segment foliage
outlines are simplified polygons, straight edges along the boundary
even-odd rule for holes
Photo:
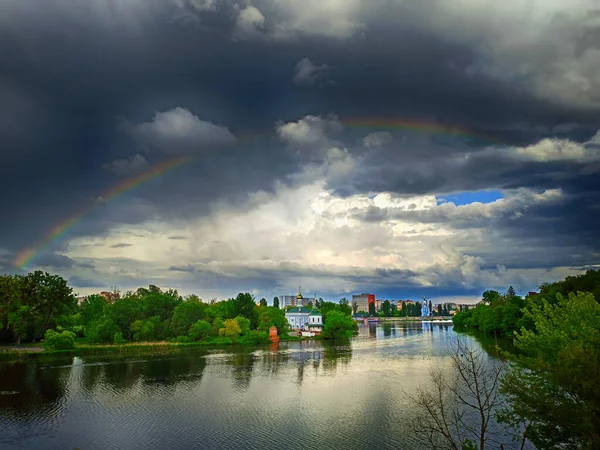
[[[233,319],[237,322],[240,329],[240,334],[244,335],[248,333],[250,330],[250,320],[245,318],[246,317],[238,316]]]
[[[176,340],[177,343],[190,343],[194,341],[189,337],[187,336],[178,336]]]
[[[123,333],[119,331],[120,332],[116,332],[113,337],[113,344],[117,345],[121,345],[126,343],[127,341],[124,339],[123,334]]]
[[[358,325],[352,318],[350,315],[338,310],[331,310],[327,314],[322,335],[324,339],[334,339],[349,338],[358,331]]]
[[[237,342],[244,345],[266,343],[270,342],[268,339],[267,333],[262,331],[252,330],[247,333],[239,338]]]
[[[131,326],[131,333],[132,331],[134,341],[145,341],[162,340],[166,338],[167,324],[161,321],[161,317],[157,315],[145,320],[136,320]]]
[[[86,327],[86,337],[90,343],[98,344],[103,343],[109,343],[113,342],[115,333],[120,332],[119,328],[110,317],[102,316]]]
[[[108,304],[108,302],[104,296],[98,294],[94,294],[87,297],[83,300],[79,306],[81,321],[84,326],[87,325],[98,317],[103,314],[105,308]]]
[[[453,319],[454,324],[458,330],[465,329],[476,329],[486,333],[494,333],[507,335],[511,336],[521,323],[523,316],[525,301],[514,293],[514,289],[510,287],[506,294],[502,295],[496,291],[486,291],[483,293],[482,300],[475,308],[456,313]]]
[[[263,307],[267,306],[267,301],[264,297],[262,298],[261,298],[259,302],[260,306],[264,306]]]
[[[385,317],[390,317],[391,315],[392,310],[391,309],[391,303],[388,301],[390,300],[385,300],[382,305],[382,310]]]
[[[500,419],[509,424],[527,422],[528,437],[539,449],[570,448],[600,448],[600,392],[597,387],[600,383],[600,305],[592,294],[570,293],[566,298],[557,291],[553,300],[549,301],[543,296],[533,303],[526,311],[534,325],[534,329],[522,328],[515,338],[515,346],[523,353],[514,359],[517,363],[503,380],[502,390],[511,403]]]
[[[190,328],[188,334],[191,340],[196,341],[204,340],[208,338],[213,332],[213,328],[211,324],[204,320],[199,320],[193,324]]]
[[[279,308],[280,304],[279,299],[278,297],[274,297],[273,303],[273,307],[278,308]]]
[[[187,335],[190,329],[190,327],[198,321],[205,318],[205,311],[208,305],[203,303],[198,300],[192,298],[184,301],[175,308],[171,321],[170,328],[171,334],[174,336],[180,336]]]
[[[239,293],[236,298],[232,301],[234,309],[234,316],[241,316],[253,321],[254,317],[253,312],[256,305],[254,299],[252,295],[248,293]],[[256,323],[252,323],[252,328],[256,328]]]
[[[241,329],[239,324],[237,320],[233,319],[227,319],[224,323],[224,327],[219,329],[219,336],[229,337],[234,343],[241,333]]]
[[[15,340],[19,346],[21,340],[29,339],[34,340],[43,337],[46,330],[56,328],[58,317],[71,315],[76,312],[76,302],[71,289],[63,278],[59,276],[40,271],[36,271],[25,275],[0,275],[0,330],[4,330],[0,337],[4,340]]]
[[[64,350],[73,349],[75,345],[75,333],[68,331],[59,332],[50,329],[45,332],[44,338],[43,345],[45,349],[50,350]]]
[[[286,333],[289,329],[289,323],[285,317],[285,311],[274,307],[268,307],[259,308],[259,320],[258,329],[264,331],[268,331],[271,326],[275,326],[279,334]]]

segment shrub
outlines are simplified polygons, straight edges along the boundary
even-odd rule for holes
[[[63,331],[60,333],[54,330],[47,330],[45,334],[44,339],[43,346],[48,350],[60,350],[73,349],[75,345],[75,340],[76,334],[70,331]]]
[[[181,336],[177,337],[176,342],[179,343],[191,343],[192,341],[193,340],[189,337],[184,335],[185,336]]]
[[[124,338],[122,332],[116,332],[114,335],[113,339],[113,343],[116,345],[121,345],[127,342]]]
[[[189,330],[189,336],[192,341],[197,341],[204,340],[209,337],[212,332],[212,328],[211,324],[203,320],[199,320],[191,326]]]
[[[101,318],[89,324],[86,329],[86,336],[90,343],[109,343],[113,342],[115,333],[120,331],[117,325],[109,318],[103,315]]]
[[[237,340],[241,344],[254,344],[265,343],[269,342],[266,332],[255,330],[251,330]]]

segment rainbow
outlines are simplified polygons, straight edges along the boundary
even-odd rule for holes
[[[35,246],[31,246],[22,250],[17,256],[14,262],[16,266],[22,269],[35,258],[38,253],[52,243],[56,241],[83,218],[87,214],[97,206],[107,202],[169,171],[174,169],[191,160],[191,157],[176,157],[157,164],[147,171],[124,181],[111,188],[98,197],[98,200],[88,207],[74,214],[65,220],[54,226]]]
[[[473,139],[498,144],[504,144],[506,143],[495,137],[460,126],[440,124],[436,122],[432,122],[402,119],[398,118],[351,118],[339,120],[344,125],[351,128],[367,128],[391,130],[404,130],[416,132],[443,135],[465,139]]]
[[[14,264],[21,269],[33,260],[39,252],[61,237],[95,207],[123,194],[191,160],[191,157],[176,157],[153,166],[150,170],[127,180],[111,188],[99,197],[99,199],[87,208],[74,214],[56,225],[35,245],[21,250],[15,259]],[[403,130],[449,136],[466,139],[475,139],[492,143],[505,143],[491,136],[462,127],[449,125],[444,125],[434,122],[421,121],[396,118],[349,118],[340,120],[343,125],[352,128],[384,129]],[[272,134],[272,130],[265,133],[249,133],[238,136],[237,143]]]

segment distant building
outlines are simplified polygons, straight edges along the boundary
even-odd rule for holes
[[[423,297],[423,302],[421,310],[421,313],[422,317],[428,317],[432,315],[432,311],[429,310],[428,303],[425,297]]]
[[[368,312],[369,310],[369,303],[375,303],[375,294],[362,293],[362,294],[352,296],[352,305],[357,304],[357,311],[361,311]]]
[[[286,295],[280,296],[280,306],[284,309],[289,306],[293,307],[300,306],[309,306],[309,302],[315,307],[317,299],[314,296],[313,298],[307,297],[303,297],[301,293],[301,289],[299,286],[298,295]]]
[[[297,330],[303,330],[314,333],[316,335],[321,333],[324,326],[321,314],[318,309],[303,308],[301,305],[290,309],[285,312],[285,316],[292,329]]]
[[[376,300],[375,303],[376,311],[381,311],[383,304],[385,300]]]
[[[101,294],[100,295],[105,297],[106,300],[110,303],[115,303],[113,302],[120,298],[120,296],[118,292],[113,292],[103,291],[99,293]]]

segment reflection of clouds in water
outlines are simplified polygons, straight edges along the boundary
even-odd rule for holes
[[[361,326],[360,335],[349,343],[324,341],[280,342],[276,347],[208,349],[195,349],[166,357],[135,358],[112,361],[107,357],[57,360],[53,365],[65,367],[41,371],[20,363],[12,369],[0,364],[0,376],[11,374],[12,384],[1,389],[19,391],[11,397],[20,398],[28,388],[29,408],[8,413],[6,408],[0,408],[0,425],[5,431],[0,443],[10,439],[21,444],[21,432],[45,425],[48,435],[36,435],[26,446],[49,447],[55,446],[68,447],[75,439],[80,447],[93,448],[101,442],[104,447],[195,447],[200,441],[205,448],[239,447],[266,448],[294,448],[310,434],[323,448],[355,448],[358,441],[370,447],[410,448],[405,438],[410,432],[411,411],[405,391],[414,390],[419,383],[427,383],[429,368],[437,367],[451,368],[445,353],[448,340],[457,335],[445,324],[412,324],[392,323],[376,326],[376,339],[369,338],[369,329]],[[52,381],[55,386],[53,398],[37,396],[39,385]],[[22,419],[25,413],[36,419]],[[7,396],[0,396],[0,404],[4,403]],[[294,419],[294,427],[290,429],[290,417]],[[39,378],[44,371],[48,380]]]

